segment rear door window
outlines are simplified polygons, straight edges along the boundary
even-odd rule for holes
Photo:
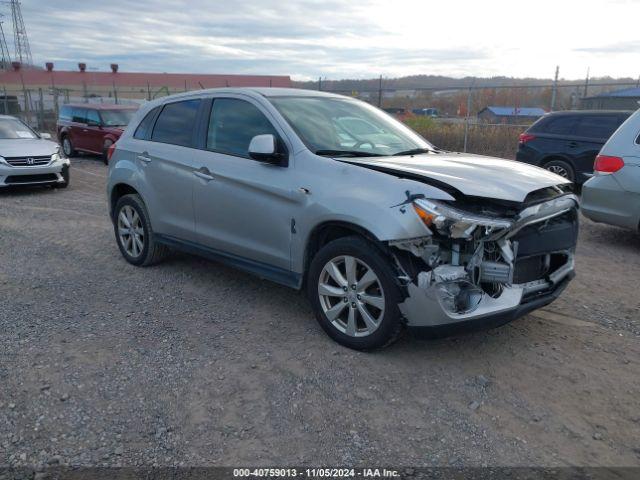
[[[604,139],[608,139],[619,126],[622,122],[618,115],[588,115],[581,118],[578,124],[575,135],[592,138]]]
[[[89,123],[100,124],[101,122],[99,114],[96,110],[88,109],[86,112],[86,122]]]
[[[166,104],[159,115],[154,127],[151,139],[152,141],[184,146],[192,146],[198,111],[201,99],[193,99]]]

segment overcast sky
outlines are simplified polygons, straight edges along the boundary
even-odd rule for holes
[[[639,0],[547,0],[525,1],[471,0],[420,1],[390,0],[265,0],[259,1],[171,0],[22,0],[24,18],[35,63],[54,61],[57,69],[77,68],[77,62],[84,61],[92,69],[108,70],[110,62],[119,63],[122,71],[221,73],[290,74],[294,79],[347,78],[394,77],[415,74],[536,77],[551,78],[557,64],[563,78],[583,78],[589,66],[592,76],[638,77],[640,70]],[[13,50],[10,18],[5,16],[4,29]],[[8,6],[0,6],[0,11],[8,12]]]

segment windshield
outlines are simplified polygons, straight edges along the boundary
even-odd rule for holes
[[[103,110],[100,112],[102,120],[104,126],[126,126],[135,114],[135,110],[131,109],[124,109],[122,110]]]
[[[0,139],[34,139],[39,138],[29,127],[17,119],[11,118],[0,118]]]
[[[387,156],[409,151],[433,150],[432,146],[421,137],[404,125],[375,108],[363,102],[347,98],[315,97],[273,97],[269,99],[311,150],[320,155],[339,156]]]

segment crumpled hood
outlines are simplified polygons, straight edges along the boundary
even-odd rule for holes
[[[51,155],[56,152],[58,148],[58,144],[52,141],[41,139],[0,139],[0,156],[9,158],[13,157],[44,156]]]
[[[385,171],[411,174],[447,184],[466,195],[521,202],[531,192],[547,187],[570,183],[566,179],[541,168],[514,161],[478,155],[446,152],[448,153],[433,153],[410,156],[359,159],[361,158],[339,158],[338,160]]]

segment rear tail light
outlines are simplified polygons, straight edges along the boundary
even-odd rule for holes
[[[107,160],[110,161],[112,157],[116,147],[116,143],[114,143],[110,145],[107,151]]]
[[[622,158],[614,156],[598,155],[596,158],[594,165],[594,171],[599,173],[610,174],[616,172],[624,167],[624,162]]]
[[[535,135],[530,134],[526,133],[523,133],[519,135],[519,142],[520,144],[524,144],[536,138]]]

